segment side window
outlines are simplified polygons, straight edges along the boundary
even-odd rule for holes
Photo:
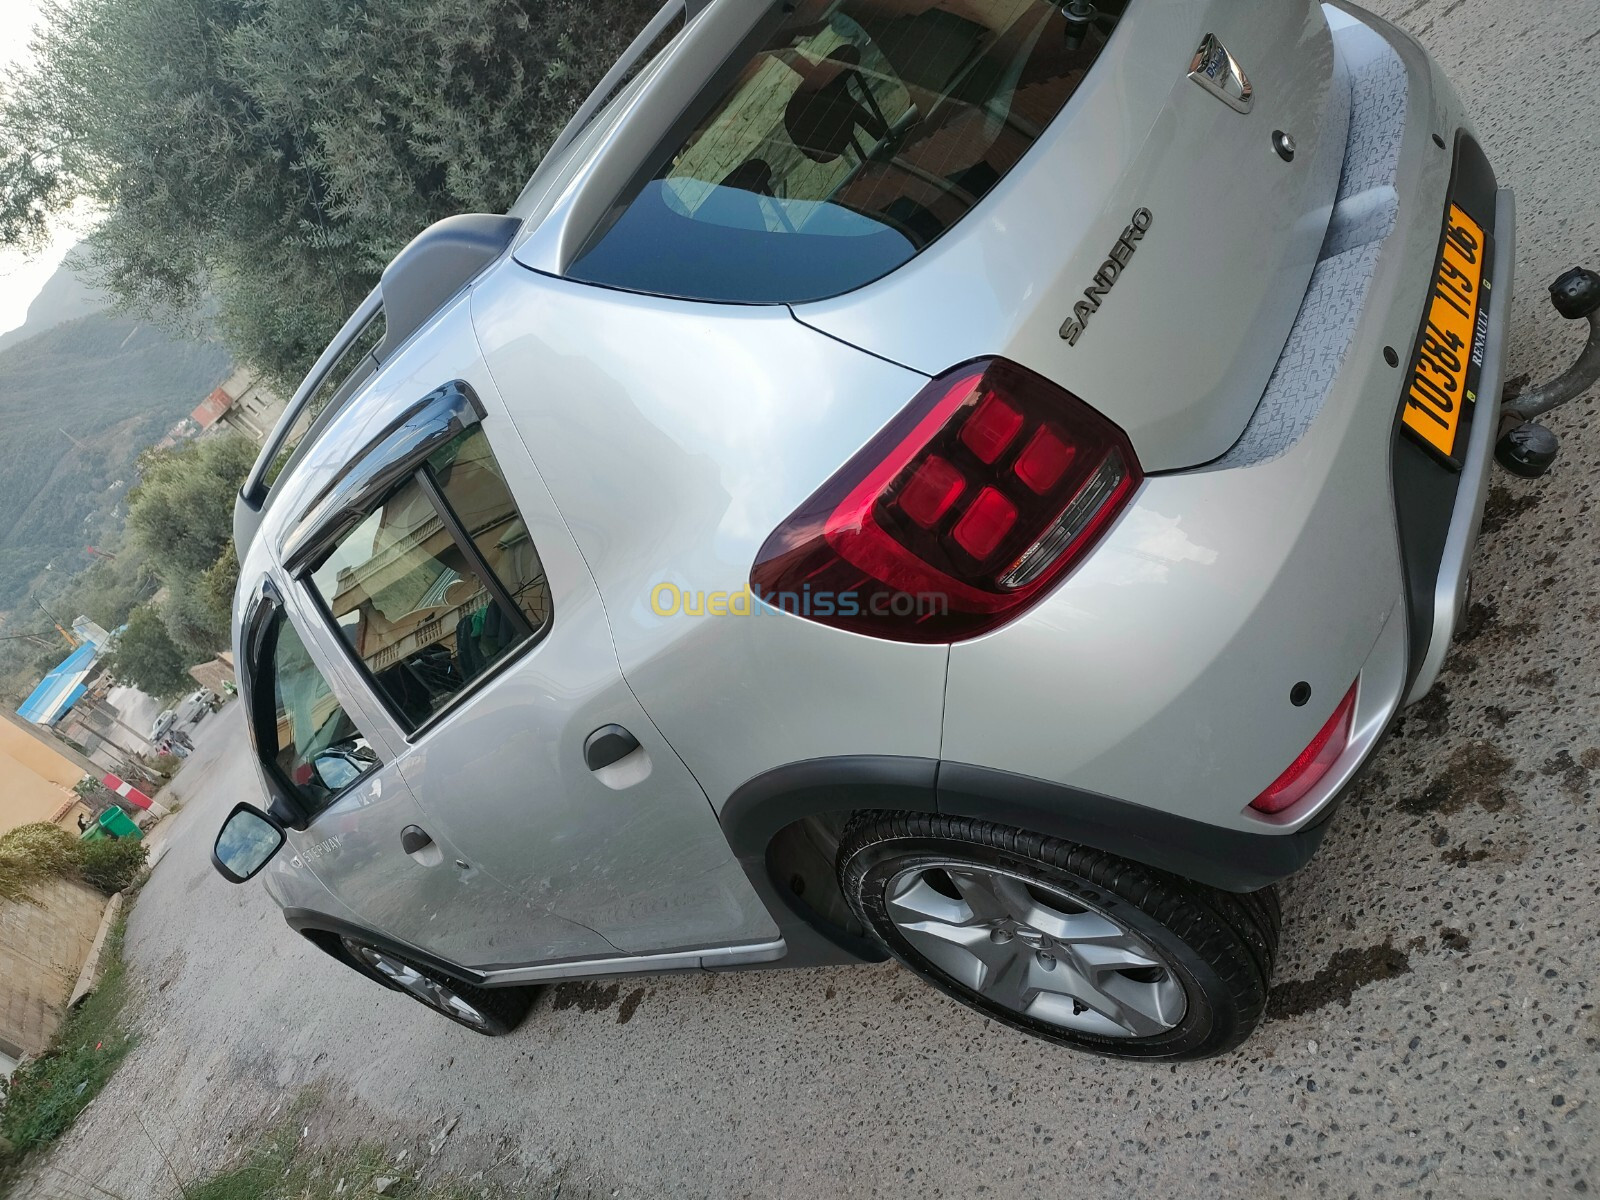
[[[264,729],[260,751],[310,816],[326,808],[335,796],[378,766],[377,756],[333,694],[294,627],[279,613],[266,643],[270,649],[258,675],[258,706],[273,714],[271,730]]]
[[[537,639],[550,624],[551,599],[542,564],[481,428],[471,428],[437,449],[417,472],[399,484],[314,566],[307,580],[356,656],[408,731],[416,729],[507,655]]]
[[[543,628],[550,616],[550,593],[542,565],[482,430],[473,428],[437,451],[430,460],[430,469],[446,504],[451,508],[488,568],[499,580],[535,631]]]

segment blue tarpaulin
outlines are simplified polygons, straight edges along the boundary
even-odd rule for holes
[[[86,691],[87,676],[93,667],[100,649],[91,642],[86,642],[75,650],[57,667],[47,675],[18,709],[19,714],[27,720],[37,724],[49,725],[59,720]]]

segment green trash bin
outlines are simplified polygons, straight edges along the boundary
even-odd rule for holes
[[[120,807],[112,806],[101,813],[97,820],[97,826],[108,836],[115,838],[127,838],[142,839],[142,834],[132,819]]]

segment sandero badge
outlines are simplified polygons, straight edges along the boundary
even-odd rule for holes
[[[1099,310],[1104,299],[1115,285],[1151,226],[1153,217],[1150,209],[1143,207],[1137,209],[1094,277],[1093,283],[1085,290],[1084,299],[1075,303],[1073,313],[1060,328],[1060,337],[1070,345],[1076,345],[1091,316]]]

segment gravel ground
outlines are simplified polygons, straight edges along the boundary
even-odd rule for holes
[[[192,1178],[306,1084],[327,1089],[312,1137],[384,1139],[434,1170],[487,1171],[522,1195],[733,1195],[1102,1196],[1125,1189],[1175,1196],[1576,1194],[1600,1187],[1600,1017],[1591,983],[1600,964],[1595,788],[1600,756],[1595,663],[1600,573],[1591,515],[1599,444],[1591,398],[1550,421],[1567,439],[1554,475],[1532,484],[1497,475],[1471,616],[1439,692],[1407,715],[1310,869],[1285,887],[1286,931],[1272,1018],[1240,1053],[1204,1064],[1148,1069],[1071,1056],[988,1024],[889,967],[641,980],[550,989],[519,1033],[497,1043],[458,1029],[342,970],[292,937],[259,887],[228,888],[207,867],[207,841],[229,804],[255,793],[237,707],[208,723],[177,789],[189,795],[166,856],[132,913],[127,950],[146,991],[143,1043],[72,1134],[18,1194],[86,1196],[58,1167],[131,1198],[173,1195],[171,1169]],[[1521,222],[1512,373],[1544,378],[1568,365],[1579,339],[1549,308],[1542,285],[1577,260],[1600,260],[1600,123],[1583,80],[1600,77],[1600,4],[1593,0],[1386,0],[1378,8],[1423,36],[1469,101],[1502,180],[1519,190]],[[457,1115],[460,1120],[433,1158],[428,1139]]]

